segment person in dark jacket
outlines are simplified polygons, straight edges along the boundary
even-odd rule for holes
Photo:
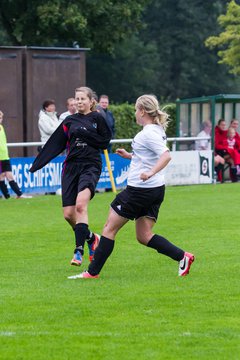
[[[81,266],[84,250],[84,244],[87,239],[89,250],[89,258],[91,262],[96,247],[99,241],[99,236],[91,232],[88,227],[88,207],[89,201],[93,198],[98,181],[101,173],[102,165],[100,149],[106,149],[109,144],[111,138],[111,134],[110,130],[101,114],[94,110],[95,104],[93,96],[93,91],[87,87],[76,88],[75,95],[78,113],[66,117],[52,135],[36,158],[29,172],[34,172],[41,168],[66,149],[66,158],[63,165],[62,176],[62,201],[64,217],[72,227],[75,233],[75,242],[76,244],[73,257],[71,261],[72,265]]]
[[[111,138],[114,139],[115,137],[115,119],[111,111],[108,109],[109,105],[109,97],[106,95],[101,95],[99,99],[99,102],[96,108],[99,113],[103,116],[107,124],[111,131]],[[109,145],[107,150],[109,151],[107,152],[111,152],[111,145]]]

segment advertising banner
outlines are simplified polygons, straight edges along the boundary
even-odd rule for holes
[[[165,171],[166,185],[180,185],[195,184],[212,183],[212,151],[177,151],[171,153],[172,159]],[[61,186],[61,176],[62,166],[65,156],[59,156],[54,159],[42,169],[32,174],[29,170],[35,158],[12,158],[11,161],[13,174],[19,186],[24,193],[44,193],[57,191]],[[130,160],[122,158],[116,154],[109,154],[110,161],[116,188],[119,189],[124,188],[127,184],[127,178],[130,162]],[[104,155],[102,155],[103,164],[101,176],[98,184],[97,189],[111,188],[111,183]],[[10,194],[13,191],[9,188]]]
[[[165,175],[166,185],[182,185],[197,184],[212,183],[212,151],[208,150],[202,151],[181,151],[171,152],[172,159],[166,168]]]

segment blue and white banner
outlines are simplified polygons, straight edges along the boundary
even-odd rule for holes
[[[35,158],[12,158],[11,161],[13,176],[24,193],[35,193],[56,192],[61,186],[61,179],[62,165],[65,158],[64,156],[59,156],[54,159],[44,167],[34,173],[30,173],[29,170]],[[118,189],[125,187],[127,183],[127,176],[130,160],[121,158],[118,154],[109,154],[110,161],[117,190]],[[109,175],[104,155],[102,155],[102,159],[103,163],[101,176],[98,184],[97,189],[111,188],[111,184]],[[7,183],[10,194],[12,191]]]
[[[166,185],[182,185],[193,184],[212,183],[212,151],[177,151],[175,152],[171,152],[172,160],[166,168],[165,173]],[[12,158],[11,161],[13,174],[19,186],[24,193],[35,193],[56,192],[61,186],[61,178],[62,166],[65,156],[59,156],[53,160],[43,168],[32,174],[29,170],[35,158]],[[127,177],[129,169],[130,160],[121,158],[118,154],[109,154],[110,161],[116,188],[119,189],[124,188],[127,184]],[[103,163],[101,176],[98,184],[97,189],[111,188],[111,183],[104,155],[102,155],[102,159]],[[10,194],[13,191],[9,188]]]

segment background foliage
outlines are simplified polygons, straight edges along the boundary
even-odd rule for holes
[[[49,46],[73,46],[74,43],[82,47],[93,47],[99,51],[113,51],[115,44],[128,36],[141,27],[141,12],[147,0],[130,0],[126,2],[119,0],[91,0],[93,1],[85,0],[54,0],[50,1],[34,0],[19,0],[15,1],[1,0],[0,5],[0,22],[5,34],[9,38],[6,45]]]
[[[134,137],[142,128],[136,124],[135,115],[135,109],[134,104],[124,103],[119,105],[115,104],[110,105],[110,109],[114,116],[116,121],[115,125],[117,130],[116,135],[116,139],[129,139]],[[162,104],[161,108],[170,115],[170,119],[169,124],[166,132],[168,137],[176,137],[176,104]],[[131,144],[124,144],[124,148],[130,151],[131,149]],[[117,144],[113,144],[112,151],[115,151],[115,149],[123,145]]]
[[[239,16],[232,14],[224,18],[219,16],[226,13],[228,3],[234,3],[237,7],[237,1],[221,0],[206,1],[186,0],[132,0],[125,2],[118,0],[74,0],[70,2],[66,0],[54,0],[50,1],[34,0],[21,0],[15,1],[1,0],[0,5],[0,41],[2,45],[75,46],[91,48],[87,57],[87,84],[99,94],[106,92],[115,103],[134,102],[139,95],[150,92],[169,102],[174,101],[178,98],[191,97],[221,93],[235,93],[240,91],[240,82],[237,76],[238,72],[233,70],[234,74],[229,74],[229,65],[235,70],[233,58],[239,63]],[[228,36],[230,47],[220,53],[223,65],[218,63],[217,49],[210,49],[205,46],[206,39],[221,32],[223,26],[228,26],[224,36]],[[229,39],[229,29],[231,29],[231,35]]]
[[[216,48],[220,48],[218,54],[221,59],[218,63],[226,64],[230,66],[231,72],[237,75],[240,75],[240,45],[239,41],[240,33],[240,7],[235,1],[231,1],[228,5],[226,14],[222,15],[218,17],[218,22],[221,27],[224,31],[217,36],[213,36],[209,37],[206,41],[206,45],[211,49]]]
[[[222,0],[213,1],[171,0],[153,0],[145,8],[142,17],[146,27],[121,43],[117,44],[114,55],[99,54],[93,51],[89,53],[88,62],[88,82],[98,93],[107,92],[112,100],[120,102],[125,101],[134,102],[137,96],[150,91],[166,101],[174,101],[178,98],[192,97],[206,95],[212,95],[220,93],[237,93],[240,89],[239,78],[229,74],[229,68],[225,65],[218,64],[217,50],[211,50],[205,46],[205,41],[210,35],[217,34],[221,28],[217,21],[218,16],[226,11],[228,1]]]

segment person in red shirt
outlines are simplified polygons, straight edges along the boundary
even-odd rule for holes
[[[224,119],[220,119],[218,122],[217,126],[215,128],[215,149],[216,153],[223,157],[226,153],[226,152],[223,146],[223,141],[226,140],[227,136],[227,134],[226,123]]]
[[[226,123],[224,119],[220,119],[218,122],[217,126],[215,128],[215,147],[214,145],[215,153],[215,157],[219,156],[224,162],[220,162],[220,164],[214,167],[217,173],[218,181],[222,183],[223,177],[223,165],[226,160],[228,162],[227,158],[226,157],[226,151],[223,147],[223,141],[227,138],[227,134]]]
[[[232,119],[230,123],[230,127],[234,128],[236,132],[236,137],[240,142],[240,135],[238,131],[239,123],[240,122],[236,119]]]
[[[236,178],[235,181],[237,181],[236,175],[240,175],[240,139],[237,135],[236,131],[233,127],[229,127],[227,135],[227,139],[223,140],[223,146],[224,146],[228,156],[230,156],[231,165],[231,169]]]
[[[240,150],[240,139],[235,129],[231,127],[226,131],[226,123],[224,119],[220,119],[217,126],[215,128],[215,153],[223,157],[225,161],[230,165],[230,177],[232,182],[238,182],[238,173],[240,173],[239,167],[240,161],[240,156],[239,158]],[[238,126],[238,121],[235,119],[231,121],[231,125],[233,122],[235,127]]]

